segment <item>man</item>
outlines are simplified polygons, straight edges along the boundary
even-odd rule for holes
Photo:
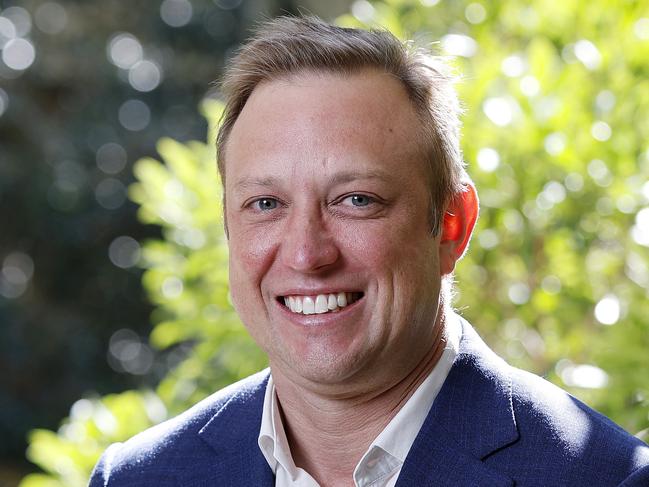
[[[271,368],[213,395],[184,414],[107,450],[95,470],[91,485],[402,486],[460,486],[649,485],[649,447],[563,391],[533,375],[511,368],[486,347],[469,324],[450,311],[448,294],[454,265],[466,249],[478,212],[477,194],[464,170],[458,140],[458,105],[451,80],[437,60],[403,45],[388,33],[336,28],[315,19],[283,18],[266,24],[235,58],[222,86],[228,102],[218,141],[219,168],[224,186],[225,216],[230,248],[231,291],[235,307],[254,339],[268,354]]]

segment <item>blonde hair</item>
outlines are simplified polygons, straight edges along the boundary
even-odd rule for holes
[[[386,30],[364,30],[334,26],[314,17],[281,17],[262,24],[249,41],[243,45],[231,61],[223,79],[221,87],[226,104],[217,139],[217,160],[221,181],[225,184],[225,163],[228,138],[235,123],[252,92],[258,84],[306,71],[321,71],[345,74],[353,74],[367,68],[375,68],[392,75],[403,84],[421,121],[422,148],[429,169],[430,181],[431,227],[433,233],[438,234],[441,229],[443,213],[450,199],[463,190],[463,181],[467,179],[459,143],[460,119],[460,106],[453,86],[454,78],[443,61],[420,48],[414,48],[411,43],[403,43]]]

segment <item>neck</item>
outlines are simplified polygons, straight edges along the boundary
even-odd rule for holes
[[[334,397],[301,387],[279,375],[273,374],[283,422],[293,459],[297,467],[304,469],[322,486],[331,485],[349,485],[354,469],[371,443],[394,417],[435,367],[444,349],[443,326],[439,326],[433,344],[417,364],[404,376],[391,383],[384,384],[374,395],[369,396],[365,393]]]

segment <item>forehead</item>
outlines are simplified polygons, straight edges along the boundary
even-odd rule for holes
[[[246,163],[251,160],[292,165],[309,160],[339,160],[351,164],[365,162],[369,159],[394,160],[411,160],[420,154],[420,125],[416,112],[403,84],[391,75],[377,70],[366,70],[351,74],[320,72],[305,72],[262,83],[255,88],[234,125],[227,144],[226,185],[233,174],[260,169]]]

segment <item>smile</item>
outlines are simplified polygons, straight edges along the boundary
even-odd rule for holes
[[[322,314],[331,312],[335,312],[355,302],[361,298],[363,294],[358,292],[340,292],[331,294],[320,294],[313,296],[300,296],[298,295],[281,297],[279,300],[293,313],[306,315],[317,314]]]

